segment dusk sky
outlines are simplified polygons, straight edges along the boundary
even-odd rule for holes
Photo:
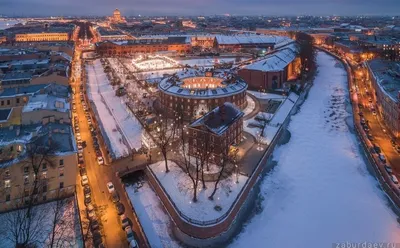
[[[365,15],[400,15],[400,0],[0,0],[0,14],[12,16],[19,15],[65,15],[110,15],[115,8],[120,8],[122,15],[206,15],[223,14],[228,13],[234,15],[330,15],[356,15],[360,14]]]

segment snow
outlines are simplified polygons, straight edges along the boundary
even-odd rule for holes
[[[267,56],[266,58],[246,66],[243,68],[250,70],[257,70],[267,72],[281,71],[291,63],[296,57],[296,52],[288,48],[287,49],[283,49],[276,52],[272,54]]]
[[[230,208],[246,182],[247,182],[248,177],[242,175],[238,175],[238,183],[236,183],[236,174],[220,181],[217,192],[214,196],[214,202],[207,198],[211,195],[215,182],[206,182],[206,189],[202,190],[202,183],[199,181],[198,189],[197,202],[192,202],[193,195],[192,182],[188,175],[179,167],[173,162],[169,160],[169,164],[170,173],[165,173],[165,164],[163,160],[149,166],[163,186],[167,193],[180,211],[188,217],[200,221],[212,221],[224,215]],[[217,212],[214,208],[215,206],[219,206],[223,209]]]
[[[246,95],[247,106],[246,107],[243,111],[244,115],[246,116],[252,112],[255,108],[255,101],[250,96]]]
[[[65,203],[61,207],[61,219],[56,226],[55,231],[56,235],[55,238],[55,242],[58,242],[58,246],[54,247],[83,247],[81,232],[78,213],[74,203],[74,197],[65,199]],[[55,207],[56,202],[42,204],[34,207],[32,212],[36,215],[32,219],[33,223],[38,222],[41,228],[32,228],[37,224],[32,224],[31,227],[32,235],[37,235],[35,239],[37,241],[36,245],[39,247],[46,247],[50,244],[52,231],[52,223],[54,216]],[[12,240],[11,234],[11,230],[7,230],[11,225],[28,223],[22,220],[18,221],[10,221],[17,216],[21,216],[23,212],[17,215],[14,211],[9,213],[4,213],[0,215],[0,223],[6,223],[9,225],[3,224],[0,228],[0,248],[13,247],[15,246]]]
[[[17,24],[21,22],[18,20],[6,20],[2,19],[1,21],[0,19],[0,30],[1,30],[13,27],[16,23]]]
[[[243,231],[230,247],[305,247],[312,248],[331,247],[333,242],[400,242],[400,226],[382,190],[378,187],[378,183],[368,171],[359,149],[358,143],[355,137],[349,130],[345,122],[348,114],[345,110],[345,103],[347,96],[346,75],[344,69],[335,66],[336,62],[333,58],[324,53],[319,52],[317,56],[319,71],[307,99],[298,114],[293,116],[289,128],[291,139],[288,143],[277,148],[272,156],[278,165],[266,176],[260,186],[260,198],[265,199],[260,203],[263,210],[245,226]]]
[[[99,60],[95,60],[93,65],[87,65],[88,75],[88,97],[94,102],[102,125],[110,142],[111,149],[113,152],[116,158],[128,155],[131,149],[139,149],[141,146],[141,139],[142,129],[141,125],[126,106],[124,99],[116,96],[115,91],[110,84]]]
[[[180,247],[177,241],[174,240],[171,228],[172,222],[171,224],[170,218],[165,211],[163,206],[160,201],[160,200],[147,182],[143,182],[141,187],[139,188],[135,185],[131,185],[126,187],[127,193],[134,208],[138,218],[149,242],[151,247],[155,247],[159,248],[163,247],[167,248],[174,247]]]
[[[208,57],[210,58],[206,58],[188,59],[184,59],[177,61],[183,65],[188,65],[192,67],[196,66],[199,67],[211,67],[215,65],[215,64],[228,63],[235,63],[236,58],[222,58],[220,57],[216,58]],[[248,59],[246,58],[240,58],[240,61]]]
[[[247,93],[251,94],[257,98],[260,99],[284,99],[287,97],[285,96],[281,96],[283,95],[269,93],[259,92],[255,91],[247,90]]]

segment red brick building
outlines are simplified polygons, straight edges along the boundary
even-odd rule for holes
[[[200,74],[197,76],[183,76],[180,78],[168,77],[163,79],[158,85],[159,91],[159,97],[160,105],[164,107],[164,108],[171,113],[182,107],[184,118],[187,120],[192,120],[201,116],[208,112],[214,108],[221,105],[226,102],[230,102],[242,109],[246,107],[246,92],[247,86],[246,82],[239,78],[234,77],[226,78],[215,76],[207,76]]]
[[[141,39],[121,41],[108,41],[96,43],[96,51],[99,55],[104,56],[110,56],[125,55],[139,53],[152,53],[164,51],[168,51],[180,53],[187,53],[191,51],[191,44],[187,42],[186,37],[166,37],[168,38],[156,39]]]
[[[300,59],[296,57],[298,53],[290,48],[285,48],[274,53],[261,60],[258,61],[243,68],[238,71],[238,75],[242,78],[248,83],[249,89],[256,90],[271,90],[278,89],[283,87],[283,83],[293,79],[296,79],[300,72]]]
[[[221,158],[221,154],[227,154],[231,145],[240,143],[243,131],[243,119],[244,113],[237,107],[234,104],[226,102],[195,121],[188,127],[189,135],[189,154],[194,157],[202,155],[198,154],[209,154],[209,161],[214,162]]]

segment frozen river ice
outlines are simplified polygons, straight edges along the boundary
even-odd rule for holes
[[[355,135],[350,132],[345,122],[345,118],[350,115],[345,111],[345,103],[347,96],[347,86],[345,70],[335,59],[325,53],[319,52],[317,56],[318,72],[308,97],[298,114],[293,117],[288,129],[292,135],[288,143],[277,148],[273,155],[278,164],[264,179],[260,186],[260,194],[262,211],[248,222],[230,247],[283,247],[314,248],[332,247],[332,243],[339,242],[400,242],[400,227],[396,216],[391,209],[385,196],[379,187],[375,178],[369,174]]]

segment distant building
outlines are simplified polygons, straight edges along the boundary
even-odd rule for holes
[[[288,47],[283,49],[282,49],[268,55],[264,58],[251,64],[246,66],[238,71],[238,75],[242,78],[248,83],[249,89],[256,90],[273,90],[277,89],[282,88],[284,83],[290,80],[296,79],[300,73],[300,60],[297,56],[297,48],[293,47]]]
[[[96,51],[99,55],[104,56],[112,56],[132,54],[139,53],[151,53],[171,51],[179,53],[187,53],[191,51],[191,44],[187,41],[186,37],[167,37],[169,38],[155,39],[141,39],[121,41],[108,41],[96,43]]]
[[[129,40],[133,38],[133,37],[130,36],[125,34],[118,30],[107,29],[102,27],[100,27],[96,29],[96,30],[100,39],[100,41],[112,41]]]
[[[120,13],[119,9],[115,9],[113,13],[113,16],[109,17],[109,21],[112,23],[124,23],[126,22],[125,17],[124,19],[121,15],[121,11]]]
[[[205,115],[191,123],[188,128],[189,144],[189,155],[196,157],[205,152],[209,152],[209,162],[216,162],[221,159],[223,154],[228,154],[231,146],[235,144],[239,144],[241,142],[243,130],[243,119],[244,113],[240,111],[241,110],[231,103],[227,102],[212,110]]]
[[[400,63],[393,62],[380,59],[375,59],[367,62],[368,74],[372,84],[373,92],[372,97],[376,96],[377,109],[389,130],[395,137],[400,138]]]

